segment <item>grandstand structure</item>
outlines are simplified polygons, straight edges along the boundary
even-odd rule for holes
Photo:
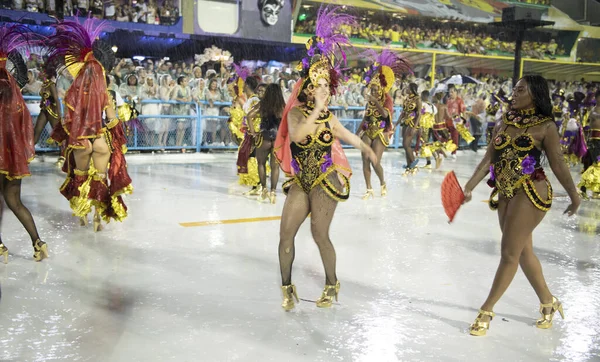
[[[482,0],[471,1],[429,0],[417,2],[409,0],[383,1],[375,5],[371,2],[355,0],[348,4],[357,8],[347,8],[349,12],[356,14],[364,21],[366,17],[380,18],[385,16],[387,24],[402,24],[408,19],[420,18],[421,23],[429,21],[434,24],[443,23],[451,23],[457,19],[470,21],[473,28],[478,31],[493,24],[500,19],[502,10],[514,6],[530,8],[543,13],[544,20],[549,24],[557,24],[526,32],[526,38],[533,39],[561,37],[564,41],[565,54],[549,57],[536,57],[525,55],[520,59],[520,74],[513,74],[520,77],[524,74],[540,74],[549,79],[564,81],[600,81],[600,62],[586,61],[586,57],[595,61],[595,54],[585,57],[580,55],[593,52],[592,48],[599,42],[600,34],[598,28],[578,24],[558,9],[550,6],[550,2],[545,0],[492,1]],[[458,72],[483,73],[512,77],[515,59],[514,53],[503,51],[487,51],[483,54],[465,52],[455,46],[444,49],[429,47],[421,43],[410,45],[403,39],[399,41],[380,41],[377,35],[382,38],[389,38],[385,30],[379,29],[372,38],[361,31],[360,37],[352,36],[352,45],[357,48],[381,49],[385,47],[390,48],[401,54],[414,66],[429,66],[428,76],[434,86],[437,67],[455,68]],[[300,24],[305,21],[310,21],[310,17],[322,3],[335,3],[331,1],[322,1],[310,0],[301,2],[296,9],[295,28],[292,41],[296,43],[304,43],[311,36]],[[514,43],[516,35],[507,29],[494,29],[508,41]],[[453,19],[441,19],[442,14]]]

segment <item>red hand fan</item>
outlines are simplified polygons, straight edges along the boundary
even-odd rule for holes
[[[441,197],[443,206],[446,214],[449,218],[449,223],[452,222],[456,214],[463,202],[465,198],[462,188],[459,183],[455,174],[454,171],[450,171],[445,177],[442,183],[441,188]]]

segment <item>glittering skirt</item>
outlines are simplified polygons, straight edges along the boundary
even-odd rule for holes
[[[65,154],[66,159],[62,170],[67,173],[67,177],[60,189],[61,194],[68,200],[74,216],[79,217],[84,217],[92,211],[92,207],[96,208],[104,221],[108,222],[112,219],[122,222],[127,216],[127,208],[121,195],[133,193],[132,181],[127,171],[127,165],[124,155],[127,151],[126,146],[126,139],[121,122],[117,119],[103,127],[98,137],[104,137],[111,153],[108,168],[107,175],[99,174],[92,161],[88,170],[78,170],[75,166],[74,150],[78,148],[68,144]],[[65,130],[59,122],[53,133],[53,139],[59,142],[67,139]]]

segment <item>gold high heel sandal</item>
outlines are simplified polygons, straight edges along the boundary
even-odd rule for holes
[[[272,204],[276,204],[276,193],[275,191],[271,191],[269,195],[270,203]]]
[[[259,197],[258,196],[258,201],[261,202],[262,202],[268,199],[269,197],[268,190],[265,188],[263,188]]]
[[[332,306],[334,297],[336,302],[338,301],[338,296],[340,288],[340,283],[338,280],[335,285],[325,285],[322,295],[316,302],[317,307],[322,308],[328,308]]]
[[[381,186],[381,196],[384,197],[387,195],[387,186],[388,185],[384,184],[382,185]]]
[[[282,307],[284,310],[288,311],[292,310],[295,306],[294,299],[293,301],[294,297],[299,304],[299,298],[298,298],[296,289],[295,285],[291,284],[290,285],[282,286],[281,289],[283,294],[283,298]]]
[[[33,245],[34,249],[34,253],[33,257],[35,261],[39,262],[43,260],[44,259],[49,257],[48,249],[47,248],[47,244],[39,239],[37,239]]]
[[[470,327],[470,334],[474,336],[485,336],[489,329],[490,323],[495,316],[494,312],[485,311],[480,309],[477,317],[474,322]],[[484,315],[490,317],[489,321],[485,322],[481,320]]]
[[[541,318],[536,321],[536,327],[542,329],[548,329],[552,327],[554,314],[558,311],[562,319],[564,319],[564,313],[562,303],[557,299],[553,295],[551,303],[544,304],[540,303],[540,314],[542,314],[542,318]],[[551,309],[550,314],[544,314],[544,309],[549,308]]]
[[[363,201],[364,200],[368,200],[369,198],[373,199],[374,197],[374,193],[373,189],[367,189],[366,193],[362,196]]]
[[[101,217],[99,213],[96,213],[94,216],[93,222],[94,228],[94,232],[97,232],[102,230],[103,228],[101,222]]]
[[[80,226],[84,227],[87,226],[88,222],[88,220],[87,216],[83,217],[80,217]]]
[[[4,262],[4,264],[8,264],[8,254],[9,256],[8,250],[4,244],[0,243],[0,256],[3,256]]]

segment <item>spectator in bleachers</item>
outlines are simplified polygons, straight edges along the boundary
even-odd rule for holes
[[[179,102],[183,102],[187,103],[192,101],[191,90],[189,89],[188,78],[184,76],[180,76],[177,80],[177,84],[171,95],[171,99]],[[190,128],[190,122],[189,118],[177,118],[176,141],[176,146],[184,146],[184,138],[186,130]],[[187,104],[177,104],[172,106],[172,113],[175,115],[189,115],[190,106]]]

